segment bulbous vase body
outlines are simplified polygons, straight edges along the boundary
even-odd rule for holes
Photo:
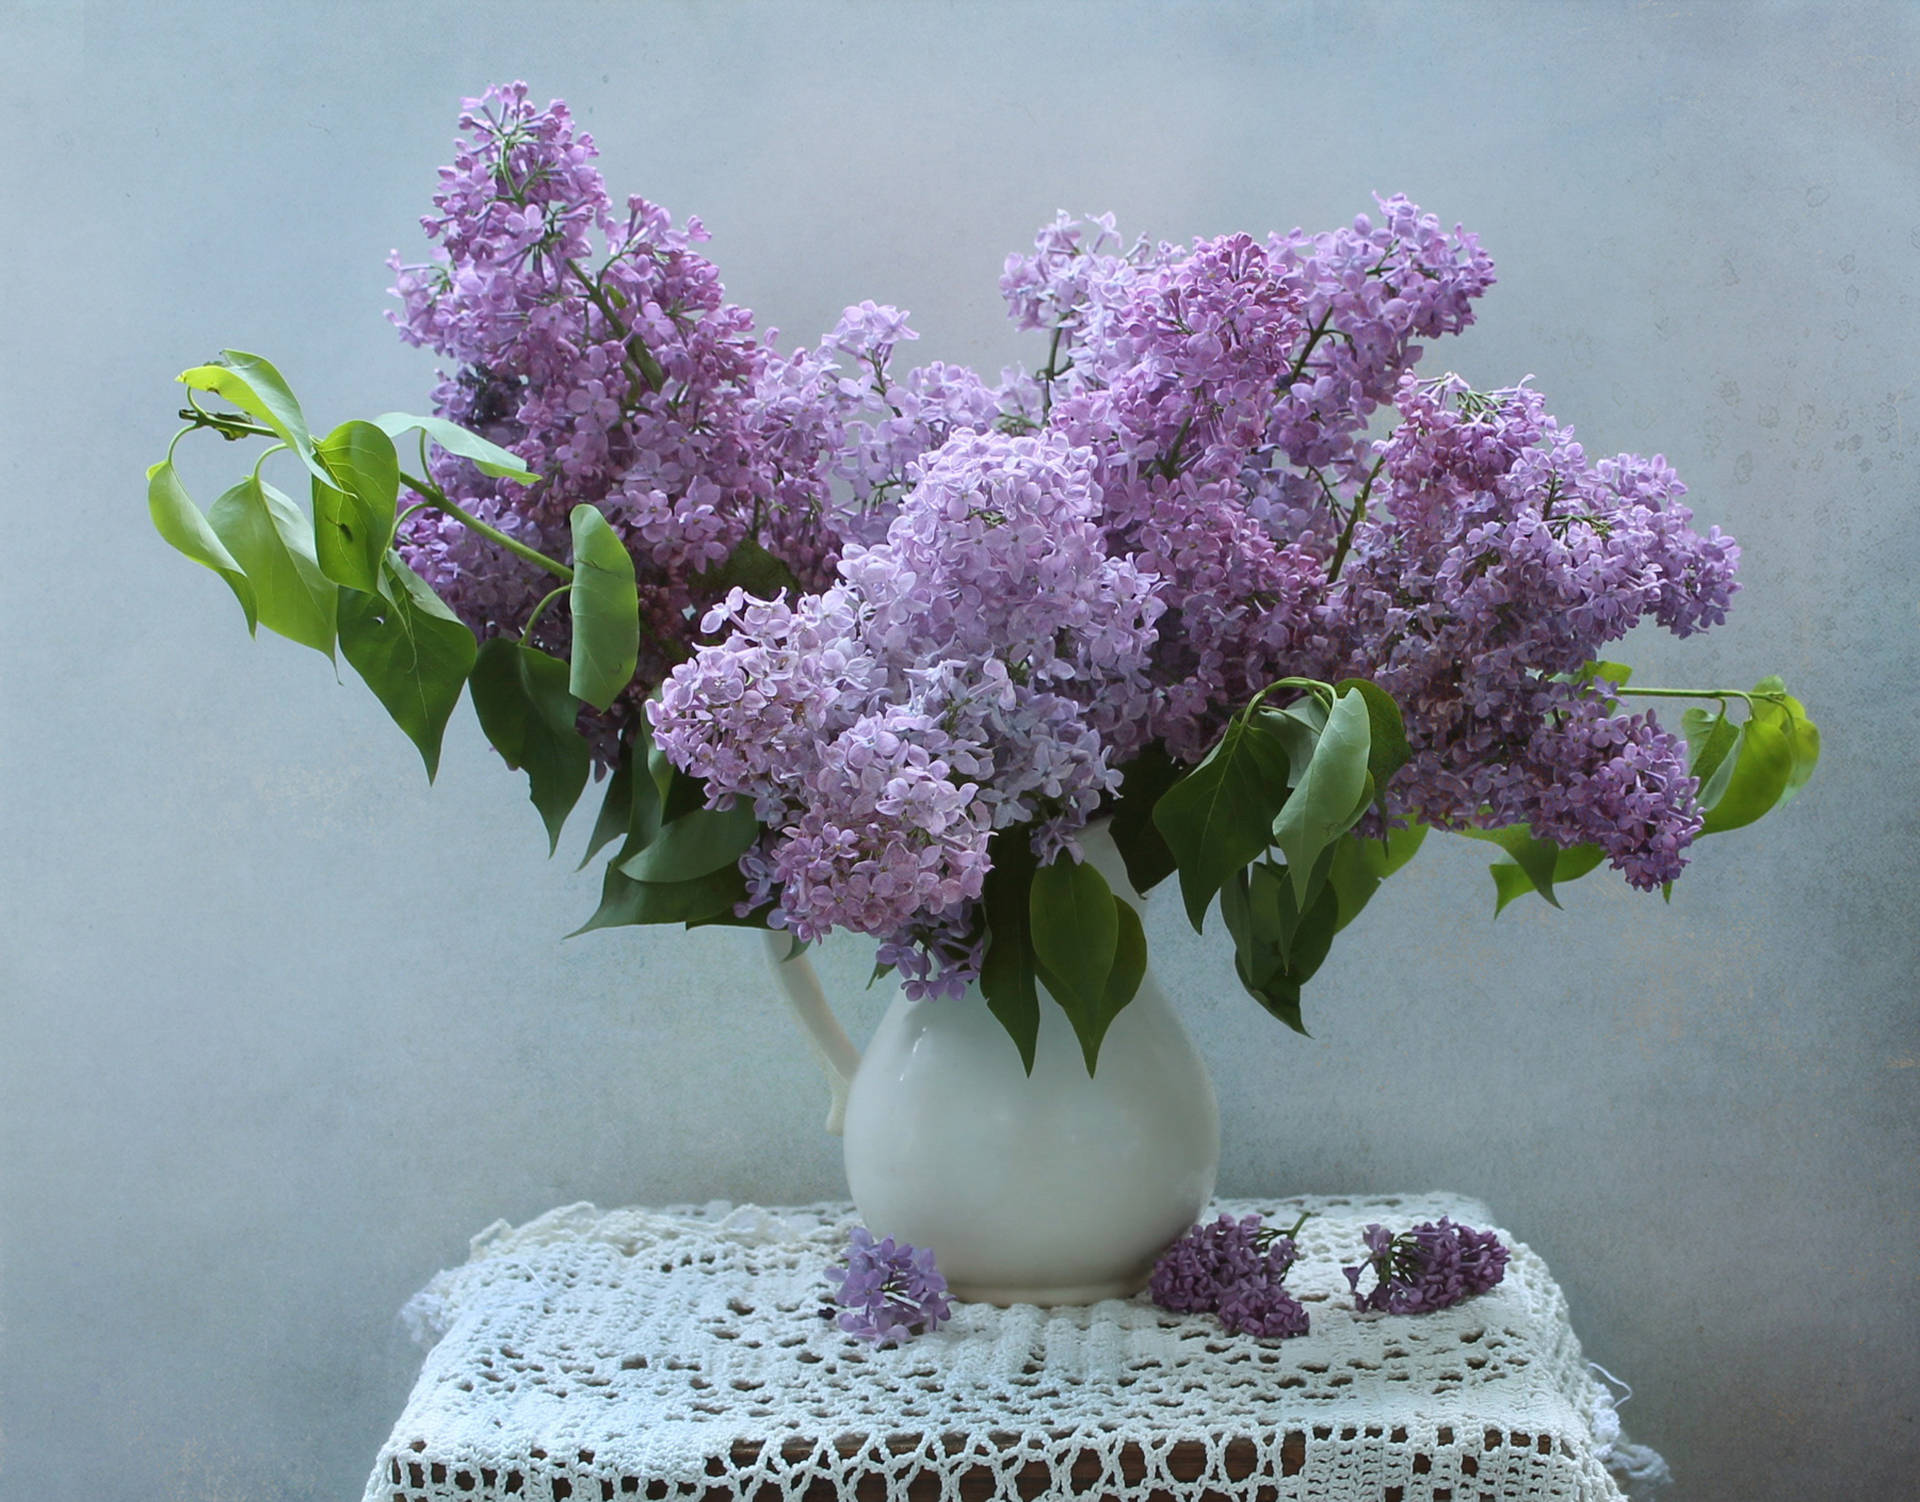
[[[852,1077],[845,1114],[845,1165],[852,1198],[871,1231],[932,1249],[955,1295],[994,1303],[1079,1304],[1132,1295],[1144,1286],[1158,1254],[1195,1221],[1214,1189],[1219,1157],[1218,1105],[1205,1065],[1150,971],[1136,997],[1111,1024],[1090,1079],[1077,1040],[1063,1011],[1043,993],[1034,1073],[1025,1074],[1017,1049],[975,988],[959,1000],[894,1000]]]

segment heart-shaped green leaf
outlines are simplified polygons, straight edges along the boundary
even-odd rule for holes
[[[1175,857],[1153,820],[1154,808],[1160,798],[1179,780],[1183,770],[1168,754],[1161,742],[1154,740],[1121,769],[1122,781],[1111,819],[1110,834],[1125,863],[1128,877],[1135,891],[1144,894],[1176,869]]]
[[[311,527],[302,511],[285,495],[250,475],[221,495],[210,508],[207,521],[228,552],[244,570],[253,589],[260,625],[331,657],[335,646],[336,586],[324,576],[315,560]]]
[[[1378,790],[1384,792],[1393,775],[1411,758],[1411,749],[1405,733],[1404,721],[1398,706],[1391,695],[1370,680],[1350,677],[1335,685],[1337,695],[1343,695],[1349,691],[1360,693],[1365,701],[1369,719],[1369,741],[1367,765]]]
[[[633,881],[667,884],[691,881],[731,866],[757,841],[761,831],[750,801],[738,799],[730,810],[691,809],[661,826],[658,836],[633,856],[616,862],[621,873]]]
[[[1037,971],[1068,1016],[1088,1058],[1089,1070],[1111,1015],[1108,985],[1115,967],[1121,927],[1118,907],[1105,879],[1090,862],[1076,862],[1065,854],[1035,871],[1030,888],[1030,930]]]
[[[1763,816],[1780,801],[1795,770],[1795,750],[1781,715],[1761,714],[1758,706],[1742,728],[1739,744],[1732,757],[1733,766],[1721,796],[1705,811],[1702,833],[1716,833],[1741,827]]]
[[[1328,879],[1334,890],[1337,906],[1336,931],[1352,922],[1385,879],[1412,859],[1426,837],[1428,826],[1421,823],[1390,831],[1384,840],[1367,838],[1351,831],[1336,842]]]
[[[576,696],[605,711],[632,680],[637,667],[638,601],[634,563],[624,544],[596,508],[582,503],[570,512],[574,557],[574,577],[569,599],[573,623],[570,687]]]
[[[342,588],[339,595],[339,630],[341,651],[421,753],[430,781],[435,777],[444,729],[478,656],[473,634],[395,552],[384,558],[381,593],[373,594]]]
[[[1294,788],[1272,824],[1272,840],[1285,854],[1297,901],[1309,899],[1311,874],[1322,851],[1352,826],[1366,809],[1369,763],[1371,715],[1367,694],[1355,689],[1338,694],[1305,768],[1299,770]]]
[[[271,363],[257,355],[229,349],[221,351],[222,362],[195,367],[181,373],[176,379],[193,389],[216,393],[270,429],[296,453],[316,479],[330,483],[332,478],[319,462],[303,412],[283,377]]]
[[[528,774],[531,798],[549,833],[550,855],[556,848],[563,825],[585,785],[591,760],[589,748],[576,725],[580,704],[567,689],[567,663],[508,638],[498,637],[483,643],[469,678],[469,690],[484,733],[509,766]]]
[[[979,980],[991,1014],[999,1021],[1015,1045],[1026,1073],[1032,1075],[1040,1017],[1030,918],[1031,891],[1035,864],[1031,846],[1032,825],[1022,824],[996,832],[989,846],[991,865],[984,882],[982,904],[989,937]]]
[[[746,898],[746,881],[736,866],[729,865],[687,881],[656,884],[636,881],[624,875],[617,864],[609,864],[604,873],[602,899],[595,913],[571,936],[613,926],[682,923],[690,927],[728,921],[735,906]]]
[[[186,491],[170,461],[164,461],[150,467],[147,473],[150,516],[157,531],[175,549],[223,578],[243,608],[250,635],[257,631],[258,616],[254,589],[240,563],[230,553]]]

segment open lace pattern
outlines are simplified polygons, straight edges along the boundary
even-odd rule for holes
[[[1661,1478],[1660,1458],[1621,1439],[1612,1396],[1583,1359],[1560,1291],[1537,1255],[1502,1231],[1513,1256],[1502,1285],[1449,1311],[1414,1317],[1355,1313],[1340,1265],[1360,1260],[1362,1227],[1451,1218],[1490,1228],[1485,1207],[1450,1195],[1219,1201],[1208,1213],[1258,1214],[1283,1227],[1310,1209],[1288,1284],[1312,1315],[1310,1335],[1274,1342],[1225,1335],[1213,1316],[1169,1314],[1141,1298],[1059,1310],[956,1303],[951,1323],[893,1349],[856,1343],[822,1315],[826,1265],[843,1255],[854,1212],[846,1204],[661,1210],[564,1207],[516,1229],[500,1223],[475,1238],[472,1260],[435,1278],[402,1312],[417,1337],[434,1343],[414,1392],[369,1480],[365,1502],[616,1502],[620,1499],[783,1502],[842,1497],[874,1502],[952,1502],[1085,1495],[1129,1501],[1210,1495],[1274,1502],[1459,1502],[1618,1498]]]

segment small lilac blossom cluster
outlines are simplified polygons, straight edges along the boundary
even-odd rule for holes
[[[828,1267],[826,1277],[837,1286],[832,1303],[841,1310],[835,1320],[839,1328],[858,1339],[881,1345],[898,1344],[951,1318],[946,1281],[937,1268],[933,1251],[897,1242],[890,1236],[877,1242],[865,1226],[852,1228],[845,1266]]]
[[[1494,1233],[1459,1225],[1444,1217],[1437,1222],[1418,1224],[1397,1235],[1374,1223],[1363,1232],[1369,1255],[1360,1265],[1343,1267],[1358,1311],[1413,1315],[1443,1309],[1486,1291],[1502,1281],[1511,1253]],[[1373,1285],[1363,1294],[1360,1281],[1370,1273]]]
[[[1155,1304],[1178,1313],[1216,1313],[1226,1331],[1268,1338],[1284,1338],[1306,1334],[1310,1323],[1306,1310],[1286,1289],[1283,1281],[1297,1258],[1297,1222],[1290,1233],[1264,1227],[1258,1215],[1235,1220],[1224,1214],[1213,1224],[1197,1225],[1165,1251],[1155,1265],[1149,1281],[1149,1295]]]

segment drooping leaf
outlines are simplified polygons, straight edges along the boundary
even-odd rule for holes
[[[1182,775],[1182,768],[1156,739],[1122,768],[1122,781],[1111,818],[1110,833],[1124,863],[1134,891],[1144,894],[1176,869],[1175,857],[1153,820],[1154,806]]]
[[[574,934],[620,925],[645,925],[677,922],[692,926],[722,921],[746,895],[746,881],[735,865],[729,865],[687,881],[660,883],[637,882],[624,874],[617,863],[610,863],[604,872],[601,902],[593,915]]]
[[[800,582],[787,565],[749,535],[743,539],[726,558],[714,567],[694,576],[691,582],[697,591],[723,594],[735,587],[744,589],[748,595],[769,599],[784,589],[797,595],[800,591]]]
[[[692,809],[663,824],[656,838],[635,854],[615,863],[623,876],[638,882],[667,884],[691,881],[734,865],[761,834],[751,803],[741,798],[728,810]]]
[[[622,741],[620,759],[607,779],[599,810],[584,854],[576,870],[584,869],[603,848],[628,834],[633,811],[633,797],[636,785],[634,768],[635,744],[631,738]]]
[[[1358,693],[1365,699],[1369,723],[1368,769],[1378,789],[1384,792],[1393,775],[1411,758],[1411,749],[1405,733],[1404,721],[1397,704],[1386,691],[1370,680],[1350,677],[1335,685],[1336,694],[1342,695],[1349,691]]]
[[[1310,758],[1272,826],[1272,840],[1285,854],[1296,900],[1304,903],[1310,896],[1310,875],[1323,850],[1352,826],[1366,809],[1371,716],[1368,696],[1351,689],[1336,698]]]
[[[243,607],[250,635],[257,631],[258,617],[254,589],[239,561],[233,557],[184,488],[173,465],[168,460],[151,466],[147,472],[149,509],[154,526],[165,541],[187,557],[221,576]]]
[[[526,484],[536,483],[540,477],[532,471],[513,453],[443,418],[396,413],[381,414],[373,423],[392,439],[413,430],[422,431],[429,440],[450,454],[470,460],[485,474]]]
[[[1081,1043],[1089,1077],[1095,1073],[1098,1054],[1105,1035],[1115,1018],[1135,998],[1146,971],[1148,951],[1144,928],[1137,910],[1125,899],[1114,893],[1113,901],[1117,924],[1117,936],[1113,963],[1105,986],[1100,1013],[1083,1024],[1076,1023],[1076,1033]]]
[[[1089,1070],[1109,1020],[1108,983],[1115,966],[1121,922],[1108,882],[1090,862],[1076,862],[1064,855],[1033,873],[1029,905],[1032,943],[1037,971],[1067,1015],[1089,1060]]]
[[[315,446],[322,465],[335,479],[331,485],[315,477],[312,482],[316,557],[322,570],[333,582],[370,593],[377,590],[381,563],[392,538],[399,481],[398,459],[390,437],[371,423],[353,421],[339,425]]]
[[[1205,912],[1224,881],[1270,847],[1273,821],[1285,802],[1289,764],[1285,747],[1272,731],[1257,721],[1236,716],[1209,755],[1170,788],[1154,806],[1153,822],[1176,859],[1184,905],[1195,931],[1202,931]]]
[[[585,503],[575,506],[570,514],[574,555],[574,576],[569,598],[573,624],[570,687],[576,696],[605,711],[633,679],[637,663],[639,609],[633,557],[597,509]]]
[[[382,591],[376,595],[342,588],[339,595],[339,630],[341,651],[421,753],[430,781],[435,777],[444,730],[478,654],[474,636],[398,555],[390,551],[383,561]]]
[[[1688,708],[1681,716],[1682,732],[1689,745],[1689,770],[1700,784],[1695,800],[1702,811],[1710,809],[1723,795],[1736,761],[1741,734],[1740,727],[1726,715],[1697,708]]]
[[[1584,843],[1556,851],[1549,881],[1559,884],[1574,880],[1597,868],[1606,856],[1598,845]],[[1492,864],[1489,869],[1496,887],[1496,917],[1515,898],[1539,891],[1532,875],[1518,864],[1501,861]]]
[[[1498,845],[1509,858],[1491,866],[1499,898],[1496,913],[1514,897],[1531,889],[1554,907],[1561,906],[1555,893],[1555,882],[1572,880],[1594,869],[1605,856],[1598,846],[1585,844],[1564,848],[1536,837],[1526,825],[1514,825],[1492,830],[1467,829],[1461,832],[1468,837]]]
[[[1031,826],[1022,824],[995,833],[989,847],[991,865],[984,882],[982,904],[989,937],[979,980],[991,1014],[999,1021],[1017,1048],[1026,1074],[1032,1075],[1040,1017],[1031,931],[1031,890],[1035,864],[1031,846]]]
[[[1222,891],[1222,910],[1236,936],[1235,970],[1244,988],[1270,1013],[1295,1030],[1306,1034],[1301,1008],[1301,989],[1327,955],[1338,921],[1338,902],[1331,880],[1320,882],[1318,894],[1303,913],[1295,907],[1292,883],[1284,869],[1262,860],[1236,876]]]
[[[221,495],[211,506],[206,520],[232,557],[244,569],[253,589],[259,622],[275,632],[332,657],[336,630],[336,586],[324,576],[315,560],[311,528],[304,514],[287,496],[250,475]]]
[[[1792,765],[1777,805],[1783,806],[1794,797],[1810,778],[1820,755],[1820,734],[1799,700],[1785,693],[1784,682],[1779,677],[1768,677],[1756,686],[1756,693],[1766,692],[1778,695],[1777,701],[1759,700],[1753,704],[1752,714],[1770,719],[1783,734],[1792,756]]]
[[[483,732],[510,767],[527,772],[531,798],[549,833],[550,854],[556,849],[560,833],[586,782],[591,760],[590,748],[577,729],[579,703],[567,689],[567,663],[506,637],[494,637],[481,646],[468,686]]]
[[[193,367],[176,378],[191,388],[216,393],[270,429],[295,452],[316,479],[331,481],[331,477],[318,461],[304,414],[283,377],[272,364],[256,354],[228,349],[220,351],[222,362]]]
[[[1334,890],[1337,907],[1336,932],[1355,919],[1385,879],[1406,864],[1418,850],[1427,833],[1428,826],[1418,823],[1390,831],[1384,841],[1350,832],[1336,841],[1328,879]]]
[[[1759,714],[1759,705],[1742,728],[1739,744],[1733,755],[1733,766],[1722,795],[1704,814],[1702,833],[1716,833],[1741,827],[1763,816],[1780,801],[1795,770],[1795,751],[1780,716]]]

